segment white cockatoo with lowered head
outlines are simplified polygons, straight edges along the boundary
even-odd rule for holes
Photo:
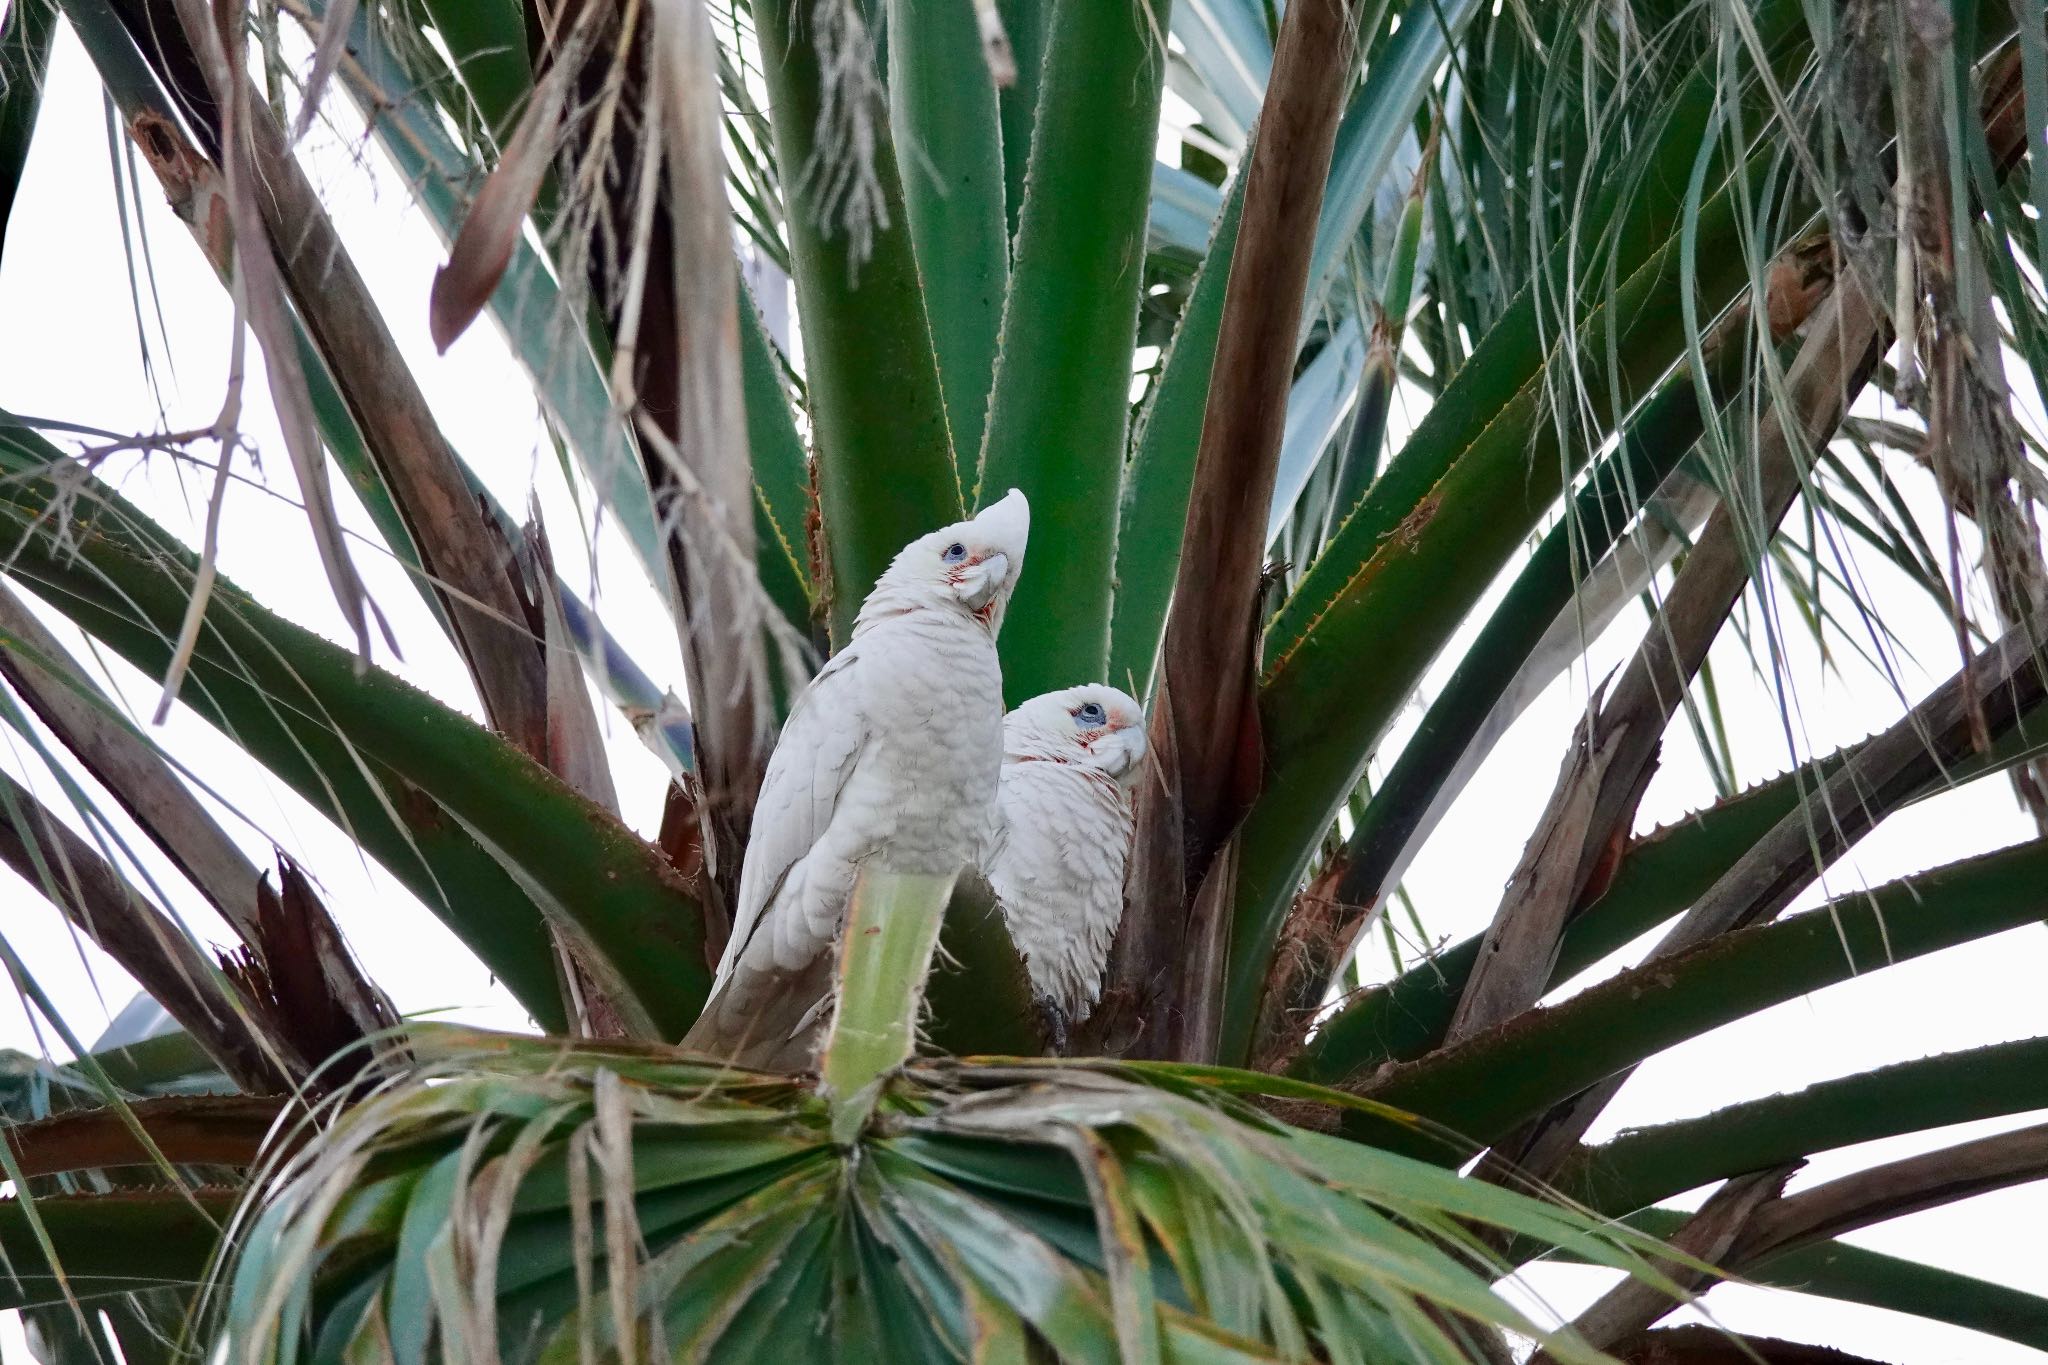
[[[1034,992],[1045,1011],[1055,1051],[1064,1051],[1066,1027],[1084,1020],[1097,1001],[1111,943],[1122,914],[1125,875],[1132,837],[1132,793],[1147,750],[1145,715],[1138,702],[1113,686],[1090,684],[1048,693],[1024,702],[1004,719],[1002,768],[996,804],[976,858],[977,869],[993,891],[1010,934],[1023,955]]]
[[[995,637],[1024,560],[1029,524],[1028,501],[1015,489],[971,519],[926,534],[900,551],[862,604],[849,640],[825,665],[794,704],[767,766],[745,854],[731,932],[706,1009],[684,1043],[747,1066],[797,1070],[811,1064],[831,988],[835,939],[858,873],[867,863],[906,873],[954,875],[971,859],[994,798],[1002,760],[1003,700]]]

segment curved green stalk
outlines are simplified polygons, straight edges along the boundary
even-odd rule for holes
[[[1138,426],[1132,458],[1124,482],[1116,547],[1115,590],[1107,680],[1139,697],[1150,696],[1151,681],[1178,566],[1229,269],[1241,218],[1245,177],[1242,168],[1233,179],[1212,230],[1209,245]]]
[[[925,1032],[933,1048],[958,1055],[1036,1055],[1044,1051],[1027,969],[985,882],[974,876],[962,876],[947,907],[937,961],[925,986],[929,1013]]]
[[[455,70],[489,137],[501,143],[508,136],[534,81],[525,14],[519,0],[419,0],[453,62]],[[451,116],[462,122],[462,108],[449,100]]]
[[[834,641],[844,641],[860,603],[895,553],[912,539],[959,518],[962,504],[951,437],[895,151],[865,30],[823,36],[847,49],[832,55],[839,111],[864,129],[862,137],[843,140],[819,123],[827,91],[814,18],[830,10],[858,28],[853,0],[813,9],[808,0],[756,0],[752,7],[772,107],[778,162],[784,170],[790,215],[788,230],[816,445],[817,475],[829,568],[828,615]]]
[[[1496,720],[1496,711],[1522,668],[1593,568],[1634,522],[1646,498],[1685,455],[1703,425],[1694,387],[1683,376],[1674,378],[1632,419],[1619,450],[1597,464],[1560,523],[1546,535],[1401,750],[1399,758],[1358,814],[1350,838],[1331,864],[1337,873],[1332,899],[1355,916],[1346,923],[1363,927],[1373,907],[1384,907],[1412,856],[1460,788]],[[1306,944],[1291,976],[1267,978],[1259,1006],[1255,1049],[1270,1045],[1302,1008],[1313,1008],[1356,937],[1333,925]],[[1313,913],[1296,904],[1289,914]]]
[[[1262,694],[1268,757],[1267,787],[1243,827],[1236,913],[1226,990],[1225,1059],[1242,1054],[1269,955],[1302,869],[1344,800],[1355,790],[1375,745],[1454,626],[1558,492],[1562,474],[1554,427],[1537,419],[1540,405],[1533,377],[1478,441],[1425,489],[1408,486],[1391,497],[1416,496],[1413,511],[1371,541],[1372,548],[1302,641],[1272,663]],[[1641,385],[1676,358],[1684,342],[1676,313],[1651,297],[1653,275],[1637,277],[1615,315],[1633,322],[1621,344]],[[1490,334],[1432,410],[1449,424],[1470,409],[1460,385],[1481,384],[1499,356],[1493,343],[1515,344],[1499,330]],[[1405,463],[1420,452],[1413,440],[1324,555],[1346,559],[1345,544],[1386,488],[1429,473]],[[1736,294],[1747,272],[1724,252],[1714,287],[1714,312]],[[1735,230],[1731,212],[1716,224],[1730,245]],[[1320,593],[1314,570],[1297,594]]]
[[[911,1057],[926,982],[951,893],[953,877],[891,873],[871,864],[859,874],[840,932],[833,1020],[820,1056],[820,1084],[828,1106],[833,1139],[844,1144],[856,1139],[873,1111],[884,1080]]]
[[[1033,501],[1045,529],[1057,526],[1058,546],[1033,556],[1007,612],[1001,645],[1006,697],[1011,705],[1057,687],[1102,680],[1107,666],[1117,518],[1126,448],[1130,389],[1160,101],[1166,63],[1164,25],[1169,0],[1096,0],[1054,6],[1027,177],[975,498],[988,503],[1017,486]]]
[[[0,1277],[0,1310],[64,1303],[68,1291],[84,1299],[163,1288],[188,1289],[206,1280],[220,1236],[241,1197],[240,1192],[205,1188],[188,1191],[131,1191],[34,1197],[32,1216],[25,1201],[12,1196],[0,1201],[0,1248],[11,1273]],[[30,1224],[33,1216],[58,1256],[54,1274],[42,1241]]]
[[[1014,238],[1023,205],[1031,142],[1044,65],[1047,38],[1055,0],[995,0],[1018,68],[1015,83],[999,92],[998,101],[1003,153],[1007,238]]]
[[[2039,920],[2048,913],[2048,841],[2037,841],[1955,864],[1759,928],[1743,930],[1613,978],[1553,1007],[1531,1011],[1494,1030],[1412,1063],[1398,1064],[1362,1087],[1366,1097],[1423,1115],[1485,1145],[1556,1103],[1672,1045],[1749,1014],[1857,975]],[[1362,1135],[1365,1123],[1346,1125]]]
[[[1879,1308],[1945,1323],[2048,1351],[2048,1299],[2004,1285],[1890,1256],[1838,1241],[1821,1243],[1760,1261],[1744,1273],[1747,1280],[1799,1292]]]
[[[1574,1200],[1611,1215],[1624,1214],[1732,1175],[1771,1168],[1811,1154],[1873,1140],[2048,1107],[2048,1038],[2035,1038],[1927,1057],[1724,1108],[1698,1118],[1627,1131],[1604,1145],[1579,1150],[1550,1179],[1550,1184]]]
[[[968,3],[931,4],[928,0],[889,0],[889,98],[894,141],[906,151],[901,165],[905,203],[961,484],[972,484],[978,464],[1008,280],[1009,243],[1005,215],[1002,134],[998,119],[998,94],[985,59],[974,7]]]
[[[55,0],[14,0],[0,23],[0,250],[4,250],[5,239],[41,103],[47,65],[56,30],[57,11]]]
[[[1934,1322],[1945,1323],[2048,1351],[2048,1299],[2003,1285],[1837,1241],[1826,1241],[1761,1260],[1741,1271],[1746,1282],[1888,1310]],[[1659,1208],[1645,1210],[1626,1219],[1627,1225],[1655,1237],[1669,1239],[1694,1216],[1687,1211]],[[1569,1262],[1583,1259],[1572,1251],[1562,1251],[1558,1257]]]

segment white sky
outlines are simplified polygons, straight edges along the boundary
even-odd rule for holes
[[[0,407],[129,433],[205,426],[216,415],[226,372],[229,314],[224,295],[144,172],[142,216],[173,346],[165,348],[143,295],[164,412],[145,383],[114,200],[100,93],[84,54],[63,32],[0,280]],[[1916,1056],[2039,1034],[2048,1020],[2048,935],[2032,927],[1865,977],[1717,1031],[1649,1062],[1629,1084],[1592,1137]],[[343,232],[448,435],[509,507],[524,508],[531,488],[550,513],[558,563],[575,587],[588,587],[561,479],[519,370],[487,322],[437,358],[426,334],[426,293],[441,250],[391,178],[373,192],[333,135],[315,135],[312,157]],[[163,743],[230,798],[250,823],[230,824],[261,866],[274,839],[311,870],[368,968],[407,1011],[446,1010],[479,1022],[517,1026],[521,1015],[452,937],[338,834],[202,723],[181,712],[162,730]],[[1593,680],[1626,655],[1641,624],[1633,617],[1596,644],[1586,667],[1548,692],[1497,749],[1407,879],[1431,934],[1455,938],[1483,927],[1553,782],[1562,747]],[[238,485],[227,506],[222,570],[285,616],[346,641],[298,511],[282,501],[294,488],[266,401],[252,386],[244,425],[263,453],[266,491]],[[1896,1315],[1774,1292],[1723,1288],[1709,1301],[1724,1325],[1918,1364],[2039,1360],[2018,1346]],[[2047,1293],[2048,1191],[2030,1186],[1900,1220],[1846,1240]],[[1931,801],[1890,821],[1828,875],[1835,894],[2029,836],[2001,780]],[[132,985],[90,945],[73,946],[56,913],[25,885],[7,877],[3,933],[87,1039],[130,997]],[[1902,705],[1849,650],[1837,651],[1843,676],[1822,679],[1808,666],[1796,716],[1802,752],[1822,751],[1890,724]],[[476,711],[463,671],[394,565],[366,547],[357,560],[408,651],[399,671],[454,705]],[[679,682],[674,638],[626,553],[602,537],[600,606],[610,627],[657,680]],[[1925,598],[1884,566],[1865,566],[1888,625],[1920,659],[1901,673],[1915,699],[1954,668],[1953,640]],[[1781,772],[1789,759],[1775,701],[1751,681],[1737,649],[1716,655],[1743,782]],[[158,457],[110,466],[128,495],[194,541],[208,476]],[[1711,783],[1679,726],[1644,807],[1645,827],[1710,801]],[[627,821],[650,833],[659,818],[662,770],[615,722],[611,743]],[[2026,1121],[2024,1117],[1821,1156],[1797,1184]],[[1593,1271],[1538,1269],[1536,1285],[1566,1310],[1602,1287]],[[229,937],[149,852],[143,859],[204,938]],[[0,1045],[39,1050],[32,1024],[13,1000],[0,1000]],[[139,718],[154,708],[155,686],[117,665],[124,696]],[[9,734],[9,772],[34,769]],[[349,525],[368,527],[337,478]],[[0,1351],[19,1342],[11,1317],[0,1329]]]

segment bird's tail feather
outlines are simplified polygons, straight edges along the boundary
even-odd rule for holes
[[[704,1011],[682,1041],[682,1047],[752,1069],[793,1072],[811,1069],[830,1017],[833,956],[827,952],[796,972],[778,973],[769,981],[750,974],[744,989],[737,989],[736,975],[727,979],[715,992]]]

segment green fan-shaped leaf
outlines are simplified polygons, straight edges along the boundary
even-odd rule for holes
[[[576,1361],[585,1342],[604,1360],[679,1351],[694,1358],[829,1360],[858,1345],[910,1360],[1016,1352],[1029,1333],[1071,1359],[1270,1360],[1298,1358],[1312,1340],[1376,1343],[1412,1359],[1461,1363],[1470,1357],[1437,1325],[1443,1308],[1526,1332],[1530,1327],[1462,1257],[1464,1217],[1544,1237],[1600,1262],[1640,1274],[1651,1242],[1425,1164],[1286,1128],[1191,1078],[1165,1089],[1095,1065],[918,1066],[887,1081],[870,1127],[833,1140],[832,1104],[785,1080],[723,1070],[662,1049],[574,1047],[506,1038],[489,1054],[438,1051],[414,1078],[371,1095],[281,1171],[240,1255],[227,1325],[259,1361],[309,1361],[388,1339],[401,1362],[494,1324],[506,1361]],[[1560,1361],[1598,1358],[1566,1337],[1548,1342]],[[308,1286],[302,1326],[289,1289]]]

